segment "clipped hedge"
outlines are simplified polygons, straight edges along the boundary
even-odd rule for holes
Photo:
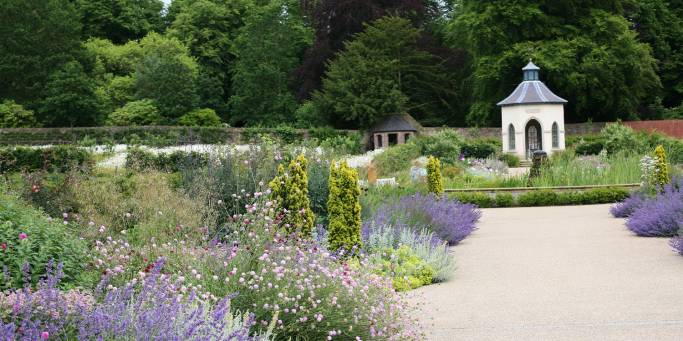
[[[144,170],[155,170],[167,172],[176,172],[189,166],[198,167],[202,167],[207,165],[210,157],[206,154],[195,152],[176,151],[171,153],[163,154],[157,154],[138,148],[133,148],[128,151],[126,159],[125,167],[139,171]]]
[[[549,206],[578,205],[583,205],[613,203],[623,200],[628,197],[630,193],[628,190],[620,188],[599,188],[586,191],[562,192],[557,192],[550,190],[543,190],[533,191],[521,194],[515,198],[512,194],[505,192],[496,193],[495,197],[483,192],[470,192],[450,193],[449,196],[462,202],[474,204],[482,208],[507,207],[526,207]]]
[[[75,146],[56,146],[47,148],[31,148],[25,147],[9,148],[0,148],[0,173],[14,172],[19,171],[27,171],[42,170],[63,172],[74,167],[90,167],[93,163],[92,154],[86,150]]]

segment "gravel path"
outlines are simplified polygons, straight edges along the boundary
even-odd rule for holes
[[[485,209],[477,231],[454,249],[457,269],[450,282],[424,287],[409,293],[408,297],[421,306],[422,312],[418,316],[428,327],[429,340],[683,340],[683,258],[671,251],[666,238],[636,238],[626,230],[621,219],[610,218],[607,204],[593,206],[493,209]]]

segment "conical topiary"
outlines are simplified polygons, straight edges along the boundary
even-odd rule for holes
[[[655,150],[655,161],[654,184],[658,187],[660,191],[664,191],[664,186],[670,182],[667,159],[666,153],[662,145],[658,145]]]
[[[358,182],[358,174],[356,170],[348,166],[345,162],[340,162],[338,166],[333,162],[330,167],[328,209],[329,224],[328,231],[328,241],[330,249],[334,251],[340,250],[351,251],[355,247],[360,248],[362,243],[361,236],[361,219],[360,188]]]
[[[441,195],[444,191],[443,184],[443,179],[441,173],[441,164],[438,158],[431,156],[428,159],[427,165],[428,191],[437,195]]]
[[[315,218],[310,207],[310,200],[308,196],[308,188],[307,161],[303,155],[299,155],[296,159],[291,161],[286,174],[282,165],[278,166],[278,175],[269,183],[273,197],[286,212],[282,222],[288,233],[298,232],[304,237],[310,236]]]

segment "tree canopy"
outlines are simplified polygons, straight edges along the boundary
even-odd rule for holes
[[[366,128],[382,116],[398,112],[409,112],[425,126],[494,126],[500,123],[500,109],[495,106],[521,82],[521,68],[531,59],[541,67],[541,78],[556,94],[568,100],[565,112],[567,122],[671,118],[683,118],[683,1],[679,0],[397,0],[232,0],[173,0],[165,9],[162,0],[4,0],[0,15],[0,102],[35,113],[33,126],[102,125],[114,114],[152,110],[160,123],[175,124],[190,112],[214,112],[226,123],[237,126],[328,125],[340,128]]]

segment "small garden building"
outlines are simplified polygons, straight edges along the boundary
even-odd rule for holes
[[[531,159],[534,151],[543,150],[549,155],[556,151],[564,150],[565,146],[564,111],[564,105],[567,101],[553,93],[539,78],[540,68],[530,61],[523,69],[523,80],[512,93],[497,105],[501,107],[502,115],[502,143],[504,152],[517,155],[521,159]]]
[[[402,114],[396,114],[387,116],[376,125],[371,130],[374,149],[379,149],[398,144],[403,144],[418,134],[422,127],[413,117],[406,113]]]

